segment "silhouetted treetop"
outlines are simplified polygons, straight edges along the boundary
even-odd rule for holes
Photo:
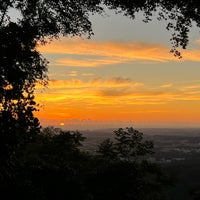
[[[116,160],[117,159],[137,161],[139,159],[144,156],[150,155],[154,153],[153,150],[153,142],[148,140],[144,140],[143,135],[144,134],[136,130],[131,127],[128,127],[124,129],[122,128],[117,129],[119,130],[114,131],[115,135],[115,137],[113,141],[110,139],[105,139],[98,147],[98,151],[104,158]]]
[[[157,12],[157,19],[167,21],[166,29],[172,31],[172,36],[171,40],[172,46],[172,52],[179,55],[175,48],[179,47],[186,48],[188,41],[188,34],[192,26],[192,22],[195,22],[197,27],[200,27],[200,4],[198,0],[125,0],[60,0],[56,1],[50,0],[17,0],[13,1],[9,0],[4,1],[0,0],[0,26],[5,25],[11,20],[9,13],[10,8],[16,9],[20,14],[20,16],[17,23],[23,25],[23,26],[27,24],[35,28],[37,32],[37,37],[41,39],[46,36],[57,37],[61,34],[66,35],[80,35],[85,34],[91,37],[92,31],[92,25],[88,15],[95,13],[102,13],[106,7],[113,9],[118,13],[122,13],[130,18],[134,19],[136,14],[141,11],[144,13],[144,21],[146,22],[150,21],[153,14]]]

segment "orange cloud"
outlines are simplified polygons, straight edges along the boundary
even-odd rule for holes
[[[159,62],[180,61],[171,54],[169,52],[169,48],[158,44],[152,44],[141,42],[120,42],[114,41],[98,42],[89,40],[85,40],[76,38],[70,39],[66,38],[59,41],[55,41],[48,45],[38,47],[39,51],[46,54],[59,54],[63,55],[68,55],[68,58],[61,58],[54,61],[53,65],[68,66],[72,66],[93,67],[105,65],[116,64],[134,61],[139,61],[144,62],[148,61],[155,62]],[[200,61],[200,50],[181,50],[183,57],[182,61]],[[76,55],[82,56],[79,58],[70,58],[70,55]]]
[[[93,59],[79,59],[81,60],[77,59],[59,59],[54,62],[53,65],[62,66],[67,66],[84,67],[94,67],[113,64],[118,64],[124,61],[121,60],[123,59],[120,59],[116,57],[116,58]]]
[[[69,108],[89,109],[95,110],[102,109],[102,106],[110,106],[110,109],[114,110],[120,108],[122,113],[122,110],[127,110],[130,112],[132,106],[137,105],[145,106],[146,105],[165,105],[170,104],[176,102],[183,102],[200,101],[200,96],[199,87],[189,86],[178,86],[171,84],[164,84],[160,87],[161,86],[148,86],[138,82],[134,82],[129,79],[124,78],[120,77],[116,77],[108,79],[95,78],[88,81],[84,81],[76,79],[71,81],[63,80],[54,80],[50,81],[48,88],[45,92],[40,92],[41,88],[39,86],[37,91],[38,95],[36,95],[38,101],[44,104],[57,109],[58,107],[63,111],[62,107]]]
[[[160,86],[162,88],[169,88],[173,86],[173,84],[171,83],[167,83]]]
[[[185,89],[190,89],[188,90],[194,89],[198,89],[199,91],[200,87],[200,84],[196,85],[193,85],[185,86]]]
[[[94,78],[88,81],[83,81],[79,79],[67,80],[50,80],[47,88],[52,89],[58,89],[67,88],[65,89],[72,88],[77,88],[82,89],[80,88],[97,87],[101,87],[99,88],[108,87],[118,87],[131,85],[135,87],[143,86],[143,83],[139,82],[132,82],[130,79],[121,77],[112,77],[114,78],[106,79],[98,78]],[[38,90],[43,88],[43,86],[39,84],[36,86]]]
[[[196,40],[196,43],[199,44],[200,44],[200,39]]]

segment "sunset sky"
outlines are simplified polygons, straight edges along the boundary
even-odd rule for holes
[[[99,128],[128,126],[145,127],[195,127],[200,126],[200,39],[199,30],[193,28],[190,34],[190,43],[187,50],[182,50],[183,58],[180,60],[169,53],[170,49],[170,33],[165,30],[166,23],[161,22],[154,20],[146,25],[142,20],[141,14],[133,21],[121,15],[117,15],[110,11],[104,16],[95,15],[91,17],[93,25],[94,35],[91,39],[74,37],[72,38],[61,38],[48,45],[38,47],[39,51],[50,61],[49,68],[49,76],[50,80],[47,89],[37,85],[36,95],[36,99],[40,105],[40,111],[36,114],[43,125],[53,125],[57,126],[62,125],[66,128]]]

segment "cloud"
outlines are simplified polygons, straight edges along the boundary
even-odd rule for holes
[[[196,39],[196,43],[200,45],[200,39],[198,39],[197,41]]]
[[[73,77],[74,77],[78,76],[78,72],[76,71],[71,71],[68,75],[68,76]]]
[[[139,82],[134,82],[127,78],[119,77],[114,77],[112,78],[105,79],[99,78],[92,78],[91,80],[87,81],[83,81],[79,79],[65,80],[50,80],[48,86],[49,89],[69,88],[83,88],[94,87],[98,87],[102,88],[104,87],[106,88],[128,86],[139,87],[144,85],[143,83]],[[42,86],[38,84],[37,87],[37,88],[41,88]]]
[[[122,62],[122,60],[116,57],[117,58],[110,58],[94,59],[86,59],[88,58],[82,59],[60,59],[56,60],[51,64],[58,66],[67,66],[84,67],[94,67],[108,65],[113,64],[117,64]]]
[[[115,41],[97,42],[89,40],[73,39],[63,39],[63,41],[62,42],[56,41],[52,43],[48,46],[42,46],[39,50],[44,53],[63,54],[85,55],[107,56],[110,57],[110,56],[114,56],[129,59],[135,59],[156,60],[165,60],[165,56],[163,54],[163,57],[161,52],[167,52],[168,54],[169,50],[163,46],[156,44],[151,44],[139,42],[140,43],[134,42],[119,42]],[[160,51],[162,48],[162,51]]]
[[[117,85],[120,84],[130,84],[132,81],[128,78],[118,77],[114,77],[110,79],[109,78],[106,82],[109,84],[110,82],[112,84],[113,83]]]
[[[109,89],[103,89],[98,92],[99,96],[104,97],[122,97],[130,95],[132,92],[128,89],[130,88],[113,88]]]
[[[200,50],[182,50],[183,60],[184,61],[190,61],[199,62],[200,60]]]
[[[184,61],[200,61],[200,51],[195,49],[191,50],[181,50],[182,55],[183,59],[179,60],[169,53],[169,47],[164,46],[159,44],[153,44],[141,42],[129,42],[109,41],[105,41],[101,42],[89,40],[85,40],[77,38],[67,39],[69,38],[65,38],[60,41],[57,40],[48,45],[38,47],[39,51],[46,54],[58,54],[62,55],[62,58],[56,59],[53,64],[56,65],[65,66],[94,67],[106,65],[123,63],[135,61],[146,62],[162,62],[177,61],[175,62]],[[76,58],[73,56],[76,55]],[[67,54],[67,58],[65,57]]]
[[[188,90],[197,89],[199,90],[200,88],[200,83],[199,85],[193,85],[185,86],[185,89],[187,90],[190,89]]]
[[[68,106],[76,104],[84,104],[84,106],[101,105],[123,106],[128,105],[146,105],[167,104],[171,102],[182,101],[200,101],[200,90],[199,92],[200,85],[187,85],[179,84],[175,85],[172,83],[166,83],[160,86],[154,86],[146,85],[140,82],[135,82],[128,78],[120,77],[113,77],[108,79],[98,78],[93,78],[88,81],[84,81],[79,79],[67,80],[50,80],[48,87],[44,92],[40,93],[41,86],[39,84],[37,87],[37,92],[41,94],[36,95],[39,100],[46,102],[54,102],[61,105],[64,101]]]
[[[52,80],[49,82],[48,89],[42,93],[46,93],[45,98],[42,99],[45,101],[62,101],[64,100],[69,101],[78,101],[87,102],[87,103],[91,101],[96,104],[111,104],[115,105],[124,103],[125,104],[158,104],[162,104],[175,101],[181,101],[185,100],[189,101],[196,100],[200,100],[200,94],[199,90],[200,86],[199,85],[183,86],[176,86],[171,83],[167,83],[160,86],[148,86],[143,83],[139,82],[133,82],[130,78],[116,77],[107,79],[97,78],[93,78],[88,81],[84,81],[79,79],[67,80]],[[43,94],[39,94],[39,98],[42,98]],[[38,85],[37,88],[39,89],[42,87]]]
[[[189,85],[189,83],[163,83],[161,86],[149,85],[139,82],[135,82],[129,78],[119,77],[113,77],[105,79],[96,77],[86,81],[78,79],[70,80],[51,80],[47,89],[41,92],[41,85],[36,90],[36,101],[41,105],[46,105],[41,108],[38,117],[45,119],[57,119],[61,120],[70,119],[84,119],[88,118],[109,120],[124,119],[144,119],[148,120],[151,119],[162,120],[183,119],[184,117],[190,119],[199,119],[199,114],[198,110],[200,99],[200,92],[198,83]]]

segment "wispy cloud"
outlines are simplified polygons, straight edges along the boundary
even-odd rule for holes
[[[191,89],[189,90],[194,89],[200,89],[200,84],[198,85],[193,85],[185,86],[185,89]]]
[[[165,83],[160,86],[148,86],[141,82],[134,82],[128,78],[118,77],[114,77],[109,79],[95,78],[88,81],[84,81],[79,79],[67,80],[52,80],[49,82],[48,91],[45,95],[44,99],[51,101],[55,100],[56,101],[60,100],[60,101],[64,100],[69,101],[69,100],[92,101],[96,104],[119,104],[123,103],[127,105],[130,104],[147,104],[158,103],[162,104],[175,101],[187,101],[200,100],[200,90],[199,92],[200,85],[175,85],[172,83]],[[42,87],[38,85],[38,90]],[[39,98],[42,98],[41,94]]]
[[[197,41],[196,39],[196,43],[200,45],[200,39],[198,39]]]
[[[78,76],[78,72],[76,71],[71,71],[68,75],[68,76],[73,77],[74,77]]]
[[[166,83],[160,86],[162,88],[169,88],[173,86],[173,83]]]
[[[104,87],[106,88],[128,86],[130,85],[136,87],[143,86],[143,83],[139,82],[134,82],[127,78],[119,77],[115,77],[106,79],[100,78],[96,77],[98,78],[92,78],[91,80],[87,81],[82,81],[81,79],[65,80],[50,80],[48,86],[49,89],[70,88],[80,88],[97,87],[103,88]],[[42,86],[41,85],[37,85],[37,89],[42,88]]]
[[[38,85],[36,92],[37,93],[36,98],[37,102],[44,106],[39,113],[40,118],[55,119],[71,119],[75,118],[80,119],[87,118],[111,120],[114,119],[133,119],[134,117],[138,119],[152,119],[161,120],[165,118],[172,120],[172,118],[177,119],[178,117],[182,120],[184,116],[192,117],[199,120],[199,115],[196,106],[199,106],[200,98],[200,84],[179,83],[164,83],[160,85],[147,85],[141,82],[136,82],[128,78],[120,77],[113,77],[108,79],[98,78],[92,78],[88,81],[84,81],[79,79],[67,80],[51,80],[47,89],[41,92],[41,86]]]
[[[61,54],[63,58],[60,58],[54,61],[53,65],[69,66],[90,67],[94,67],[106,65],[123,63],[128,62],[134,61],[147,62],[165,62],[174,61],[178,62],[179,60],[169,53],[169,47],[164,46],[159,44],[153,44],[141,42],[130,42],[108,41],[100,42],[75,38],[71,39],[62,39],[62,41],[57,41],[53,42],[49,45],[37,47],[41,52],[47,54]],[[189,60],[190,61],[200,61],[200,50],[182,50],[183,59],[181,61]],[[76,58],[72,57],[77,54]],[[66,58],[65,55],[69,55]],[[80,56],[80,58],[77,57]]]
[[[107,65],[114,64],[122,63],[122,59],[116,58],[118,57],[112,58],[104,57],[106,58],[96,59],[87,59],[89,58],[81,59],[61,59],[55,60],[55,62],[51,63],[58,66],[67,66],[84,67],[94,67]]]

